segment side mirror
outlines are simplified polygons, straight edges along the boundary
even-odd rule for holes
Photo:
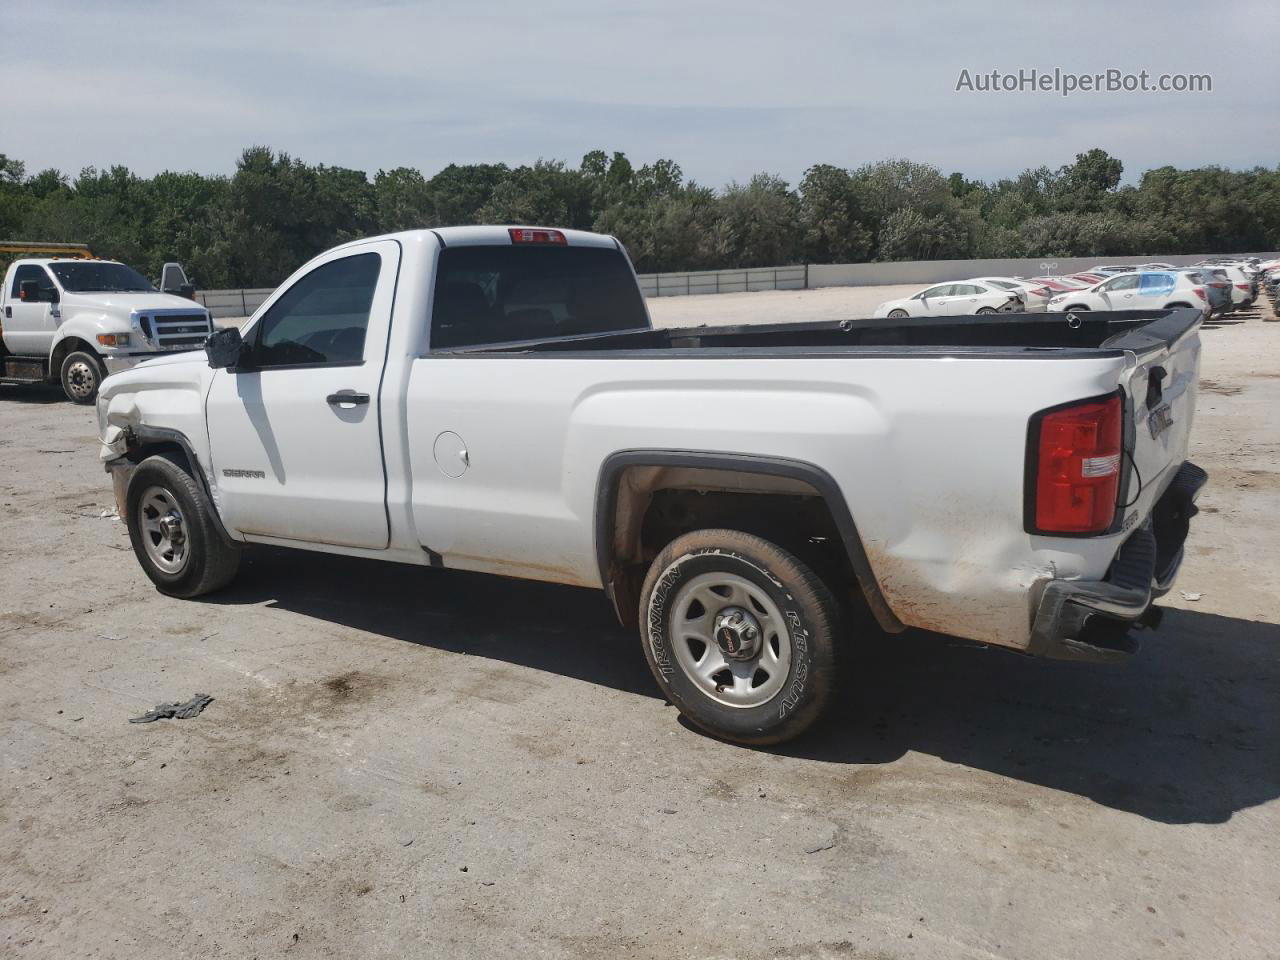
[[[190,283],[186,283],[181,285],[178,289],[178,295],[191,300],[195,301],[195,289],[194,285]]]
[[[243,341],[239,329],[234,327],[216,329],[204,344],[209,366],[214,369],[225,368],[232,368],[238,365],[243,347]]]

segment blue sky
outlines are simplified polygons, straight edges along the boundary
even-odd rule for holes
[[[406,165],[431,173],[450,162],[577,160],[590,149],[623,150],[636,163],[670,156],[695,180],[716,186],[766,170],[796,181],[812,162],[851,166],[898,155],[990,180],[1038,165],[1058,166],[1097,145],[1122,158],[1128,179],[1152,165],[1275,166],[1280,160],[1280,20],[1270,2],[1129,4],[1088,0],[1070,5],[806,2],[780,4],[652,0],[643,3],[567,0],[360,3],[329,0],[177,3],[5,0],[6,42],[0,62],[0,150],[36,168],[126,164],[144,175],[165,169],[230,172],[242,147],[261,143],[313,161],[367,170]],[[956,93],[959,72],[1056,68],[1081,73],[1115,69],[1212,74],[1212,94]]]

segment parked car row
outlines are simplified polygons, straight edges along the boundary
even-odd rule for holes
[[[1260,268],[1257,258],[1213,258],[1185,268],[1164,262],[1133,264],[1100,264],[1087,271],[1066,275],[1023,277],[980,277],[928,286],[910,297],[882,302],[872,315],[876,318],[902,319],[918,317],[1009,312],[1071,312],[1108,310],[1194,308],[1211,317],[1251,306],[1258,297]]]
[[[1274,317],[1280,320],[1280,259],[1260,264],[1258,278],[1261,290],[1270,298]]]

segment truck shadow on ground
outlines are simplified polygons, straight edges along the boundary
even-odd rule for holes
[[[6,384],[0,386],[0,403],[48,404],[59,403],[70,403],[60,385],[34,384]]]
[[[849,664],[837,687],[838,704],[829,719],[806,737],[769,752],[817,762],[868,765],[892,763],[913,750],[982,771],[1091,798],[1099,804],[1166,823],[1216,823],[1280,795],[1280,625],[1170,609],[1159,632],[1145,635],[1144,650],[1123,665],[1105,666],[1038,660],[917,630],[873,642]],[[634,632],[618,626],[601,592],[293,551],[253,549],[234,587],[207,599],[235,605],[262,603],[382,636],[541,670],[643,696],[659,697]]]

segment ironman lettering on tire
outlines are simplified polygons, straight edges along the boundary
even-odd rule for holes
[[[675,539],[653,561],[641,592],[640,623],[645,656],[660,687],[691,724],[715,736],[739,743],[758,745],[782,742],[799,735],[817,720],[828,703],[836,666],[837,605],[828,588],[815,573],[789,552],[759,537],[725,528],[694,531]]]

